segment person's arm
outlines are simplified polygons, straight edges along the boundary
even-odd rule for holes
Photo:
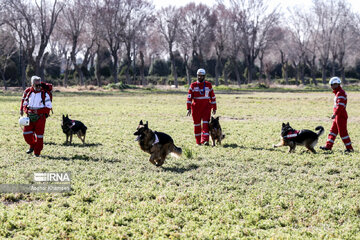
[[[28,89],[24,90],[21,102],[20,109],[20,115],[23,116],[24,112],[24,101],[28,93]]]
[[[209,85],[210,90],[209,94],[211,102],[211,106],[213,111],[214,116],[216,113],[217,107],[216,103],[216,99],[214,91],[210,82],[210,87]]]
[[[190,116],[191,112],[191,106],[193,98],[193,93],[192,84],[191,84],[188,91],[187,102],[186,101],[187,107],[187,116]]]

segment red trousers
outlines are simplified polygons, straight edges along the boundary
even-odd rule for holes
[[[40,155],[41,151],[43,148],[43,136],[45,128],[46,118],[43,114],[36,122],[30,122],[30,126],[25,126],[23,130],[23,135],[25,140],[30,146],[30,148],[34,149],[34,154],[39,155]]]
[[[192,114],[194,125],[194,132],[197,145],[198,144],[202,144],[209,141],[209,123],[211,115],[211,107],[210,105],[200,106],[196,106],[196,105],[192,107]],[[201,123],[201,119],[202,121],[202,126]]]
[[[345,145],[346,149],[353,149],[352,147],[350,138],[348,134],[347,127],[347,116],[336,116],[331,127],[330,132],[328,136],[328,140],[327,141],[326,146],[328,149],[332,149],[334,143],[337,135],[339,133],[342,140]]]

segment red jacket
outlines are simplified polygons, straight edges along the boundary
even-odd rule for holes
[[[346,108],[347,102],[347,95],[345,91],[340,86],[332,91],[335,95],[334,102],[334,109],[333,114],[337,116],[347,116]]]
[[[207,106],[215,110],[216,110],[216,99],[212,85],[210,82],[206,81],[201,82],[201,83],[197,81],[192,83],[189,88],[187,100],[187,107],[188,111],[192,107],[197,107],[197,106],[201,107],[205,107]]]
[[[25,89],[21,103],[20,110],[23,110],[25,113],[34,112],[34,111],[28,108],[28,104],[30,95],[33,93],[38,94],[36,93],[41,93],[42,99],[42,100],[44,107],[41,108],[36,110],[36,113],[39,114],[46,114],[48,115],[51,109],[50,107],[49,109],[45,103],[45,97],[47,93],[43,90],[37,92],[33,87],[28,87],[30,88]]]

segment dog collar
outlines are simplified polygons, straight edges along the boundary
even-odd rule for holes
[[[73,120],[72,119],[70,128],[72,128],[75,124],[75,120]]]

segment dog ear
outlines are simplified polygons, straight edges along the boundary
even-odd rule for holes
[[[211,117],[211,121],[215,120],[214,119],[212,115]]]
[[[282,123],[282,127],[286,126],[285,125],[285,123]]]
[[[146,125],[147,128],[148,126],[148,122],[147,120],[145,125]]]
[[[139,125],[143,125],[143,121],[141,120],[140,119]]]
[[[219,116],[215,119],[218,120],[219,120]]]
[[[290,126],[289,123],[288,121],[286,125],[289,126]]]

